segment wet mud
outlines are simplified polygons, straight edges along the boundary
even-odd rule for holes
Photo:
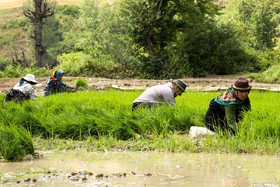
[[[44,158],[22,162],[0,163],[0,185],[5,186],[84,186],[190,186],[194,187],[213,186],[278,186],[280,179],[280,158],[271,156],[243,155],[202,154],[173,153],[135,152],[96,152],[92,153],[80,152],[42,152]]]

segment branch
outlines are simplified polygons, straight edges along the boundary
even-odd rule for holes
[[[35,12],[33,12],[30,10],[24,10],[23,12],[24,16],[30,19],[30,23],[31,21],[33,23],[35,19]]]
[[[54,9],[53,8],[48,6],[48,5],[44,0],[43,5],[42,12],[41,16],[42,14],[42,18],[46,18],[54,15]]]

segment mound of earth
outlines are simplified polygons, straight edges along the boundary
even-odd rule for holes
[[[168,80],[161,80],[139,79],[117,79],[99,78],[81,77],[86,81],[88,85],[90,90],[102,90],[112,88],[123,90],[144,90],[154,85],[164,84],[170,81]],[[202,78],[182,78],[182,80],[186,82],[188,86],[187,90],[204,91],[217,91],[226,89],[234,83],[238,76],[232,76],[229,75],[225,76],[210,76]],[[280,84],[274,84],[260,83],[250,79],[250,84],[253,90],[280,91]],[[6,78],[4,79],[0,79],[0,94],[6,94],[21,78]],[[35,87],[38,95],[43,95],[43,90],[45,86],[48,79],[46,76],[42,78],[35,78],[39,83]],[[64,77],[63,82],[68,85],[75,86],[76,81],[79,77]]]

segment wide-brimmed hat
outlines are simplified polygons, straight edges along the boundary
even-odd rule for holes
[[[177,86],[183,91],[188,94],[189,94],[189,93],[185,91],[185,90],[188,85],[183,81],[179,79],[175,81],[172,79],[170,79],[171,82]]]
[[[238,78],[240,79],[236,80],[235,84],[233,85],[232,86],[233,89],[241,91],[247,91],[251,90],[252,87],[249,85],[249,81],[245,78]]]
[[[32,74],[28,74],[24,77],[23,78],[24,80],[28,82],[31,82],[35,84],[39,83],[35,80],[35,76]]]

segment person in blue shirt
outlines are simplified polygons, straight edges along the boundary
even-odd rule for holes
[[[242,120],[244,112],[251,110],[250,100],[248,96],[250,92],[251,88],[247,79],[245,78],[239,78],[235,83],[235,84],[228,88],[229,89],[210,101],[209,107],[205,115],[204,121],[207,128],[213,131],[217,132],[220,130],[228,132],[234,134],[238,132],[238,128],[237,124],[241,118]]]

